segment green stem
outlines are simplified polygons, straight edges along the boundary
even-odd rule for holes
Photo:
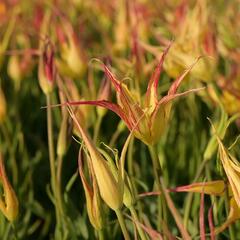
[[[134,170],[133,163],[133,151],[134,139],[133,137],[130,141],[128,149],[127,158],[128,172],[129,176],[133,176],[134,174],[133,168]]]
[[[97,118],[96,126],[95,124],[94,131],[94,135],[93,139],[96,144],[97,140],[99,134],[100,128],[102,122],[102,118],[103,117],[99,116]]]
[[[225,207],[227,215],[227,216],[229,215],[229,211],[230,207],[229,200],[230,199],[228,191],[225,191],[225,197],[224,195],[225,199]],[[236,236],[234,232],[234,227],[231,223],[228,227],[229,234],[230,238],[230,240],[234,240],[236,239],[235,236]]]
[[[55,196],[56,196],[56,187],[55,189],[56,183],[56,179],[55,162],[54,146],[53,137],[52,120],[52,112],[50,107],[51,103],[51,101],[50,94],[47,94],[47,122],[48,140],[49,158],[50,163],[51,179],[51,184],[52,190]]]
[[[132,188],[132,191],[134,196],[138,196],[138,193],[135,179],[133,178],[136,177],[134,174],[133,154],[134,139],[133,137],[130,141],[128,149],[127,158],[128,169],[128,173]],[[138,214],[140,216],[140,220],[143,213],[143,212],[140,201],[137,201],[135,205],[134,211],[136,212],[135,208],[136,210],[137,208]],[[131,210],[130,211],[131,213]]]
[[[101,230],[98,230],[98,236],[99,240],[104,240],[105,238],[104,237],[104,233],[103,229],[99,229]]]
[[[139,224],[140,222],[138,218],[137,212],[136,211],[134,207],[132,205],[129,209],[133,218],[136,223],[136,225],[139,235],[141,239],[142,240],[147,240],[145,233]]]
[[[153,167],[154,176],[157,188],[158,191],[162,193],[164,192],[163,189],[160,179],[163,175],[159,159],[157,152],[156,146],[148,146],[149,148],[150,153],[152,161]],[[162,218],[167,225],[167,211],[166,200],[164,196],[164,194],[162,194],[158,196],[158,220],[157,224],[158,230],[161,230],[161,224]]]
[[[51,179],[51,187],[52,189],[55,202],[54,205],[55,205],[56,217],[57,223],[61,222],[60,221],[59,210],[58,204],[59,202],[57,199],[56,177],[55,159],[54,146],[53,136],[52,119],[52,113],[50,105],[51,105],[51,98],[50,94],[48,94],[46,95],[47,101],[47,124],[48,140],[49,158],[50,165]]]
[[[186,199],[186,202],[184,210],[184,227],[187,228],[189,216],[190,214],[191,204],[192,206],[193,193],[189,193]],[[194,178],[193,182],[196,182],[199,178],[201,176],[203,169],[204,171],[205,166],[208,161],[209,160],[203,160],[201,164],[197,170],[197,172]]]
[[[58,156],[57,163],[57,183],[56,181],[57,185],[56,186],[57,198],[59,209],[61,216],[63,215],[63,210],[62,197],[61,180],[62,168],[63,160],[63,156]]]
[[[130,239],[126,226],[121,210],[117,209],[119,210],[115,210],[115,212],[117,216],[122,232],[125,240],[130,240]]]

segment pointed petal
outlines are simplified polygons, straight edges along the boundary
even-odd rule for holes
[[[219,180],[217,181],[204,182],[194,183],[189,185],[177,187],[174,190],[174,191],[179,192],[192,192],[199,193],[204,192],[205,194],[221,196],[224,195],[224,191],[226,190],[226,186],[224,182],[225,181]]]
[[[200,91],[205,89],[205,87],[200,87],[202,88],[191,89],[187,91],[180,93],[176,93],[171,95],[167,95],[162,98],[158,103],[158,105],[161,104],[166,103],[170,101],[175,99],[175,98],[188,95],[190,93],[192,93]]]
[[[146,107],[148,107],[152,104],[153,104],[157,103],[158,99],[157,88],[160,76],[162,69],[163,64],[165,57],[166,56],[168,52],[170,47],[171,47],[171,42],[164,51],[158,64],[154,72],[151,77],[150,81],[149,81],[146,93],[145,99],[145,103]]]
[[[126,116],[125,117],[124,120],[122,115],[121,117],[115,110],[115,112],[127,123],[129,129],[132,129],[133,125],[138,121],[140,115],[141,116],[143,114],[143,110],[142,110],[137,102],[138,101],[135,101],[134,97],[131,93],[126,85],[118,81],[107,67],[108,66],[104,65],[105,74],[106,74],[113,84],[117,92],[117,96],[119,101],[121,102],[122,108],[125,114],[122,114]]]
[[[103,100],[97,100],[95,101],[74,101],[65,103],[64,105],[73,105],[71,106],[78,105],[86,105],[84,104],[98,106],[106,108],[116,113],[127,125],[130,130],[132,126],[128,118],[122,108],[118,105],[109,101]]]
[[[204,89],[204,87],[202,88],[192,89],[184,92],[182,93],[178,93],[170,95],[167,95],[162,98],[157,104],[152,114],[151,115],[151,122],[154,122],[154,118],[155,119],[158,112],[161,106],[166,105],[168,104],[166,103],[171,103],[169,102],[175,99],[175,98],[187,95],[190,93],[193,93]]]
[[[108,78],[113,84],[116,90],[116,91],[120,91],[121,87],[121,84],[120,83],[116,78],[111,72],[108,67],[104,64],[103,66],[104,68],[105,73]]]
[[[181,83],[185,77],[192,69],[202,57],[201,55],[200,57],[198,57],[192,65],[184,71],[184,73],[177,78],[173,83],[170,88],[168,92],[168,96],[169,95],[175,94]]]

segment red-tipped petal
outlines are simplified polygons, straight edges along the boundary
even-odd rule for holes
[[[113,84],[116,90],[119,91],[121,90],[121,85],[120,83],[111,72],[108,67],[104,64],[104,66],[103,64],[104,70],[106,75]]]
[[[205,194],[221,196],[223,195],[226,188],[224,181],[220,180],[216,180],[218,181],[203,182],[195,183],[188,185],[177,187],[174,189],[172,189],[172,191],[179,192],[192,192],[199,193],[204,192]]]
[[[157,104],[155,107],[155,108],[151,116],[152,121],[153,121],[155,117],[158,112],[161,105],[166,104],[171,101],[178,97],[184,96],[190,93],[196,92],[204,89],[204,87],[201,88],[193,89],[186,91],[182,93],[180,93],[169,95],[164,96]]]
[[[164,51],[158,64],[153,74],[152,75],[148,84],[146,95],[146,105],[149,105],[150,99],[153,94],[154,94],[154,98],[156,99],[156,102],[158,98],[156,97],[158,96],[157,92],[157,88],[160,76],[162,70],[162,66],[165,58],[168,52],[170,47],[171,47],[171,42]]]
[[[179,87],[181,83],[185,77],[192,69],[202,57],[203,56],[199,56],[191,66],[185,70],[183,74],[178,77],[173,83],[170,88],[168,92],[168,96],[169,95],[175,94]]]
[[[111,102],[104,100],[98,100],[94,101],[78,101],[68,102],[63,105],[91,105],[103,107],[108,109],[116,113],[127,125],[130,130],[132,126],[130,122],[124,112],[120,106]]]

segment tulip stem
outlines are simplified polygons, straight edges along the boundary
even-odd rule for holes
[[[130,240],[130,239],[126,226],[122,213],[120,209],[116,210],[115,211],[115,212],[117,216],[122,232],[125,240]]]
[[[98,233],[98,239],[100,240],[104,240],[105,238],[104,237],[104,233],[103,229],[101,229],[97,231]]]
[[[56,220],[59,225],[60,222],[59,203],[57,192],[56,181],[56,173],[55,162],[54,145],[53,136],[52,119],[51,102],[51,98],[50,94],[48,94],[46,95],[47,101],[47,127],[48,137],[49,155],[50,166],[51,178],[51,187],[53,192],[55,209],[56,213]]]
[[[187,228],[188,224],[189,217],[190,213],[191,205],[192,205],[193,193],[188,193],[187,197],[185,201],[186,205],[185,203],[184,214],[184,227]],[[201,163],[197,170],[197,172],[194,178],[193,182],[197,182],[203,171],[208,161],[207,159],[204,159]]]
[[[62,189],[61,185],[62,183],[61,179],[62,173],[63,157],[64,156],[58,156],[57,161],[57,176],[56,180],[57,179],[56,183],[57,183],[56,187],[57,187],[56,191],[57,195],[57,198],[59,202],[59,210],[61,215],[63,215],[63,211],[62,194]]]
[[[100,127],[102,122],[102,116],[98,116],[97,119],[96,124],[94,128],[94,138],[93,136],[94,143],[97,143],[97,139],[99,134]]]
[[[158,196],[158,217],[157,226],[158,230],[161,230],[161,224],[162,218],[167,225],[167,209],[166,200],[163,193],[164,193],[162,183],[161,185],[160,179],[162,176],[163,175],[162,170],[159,159],[156,146],[148,146],[149,148],[150,153],[153,165],[153,169],[155,181],[156,182],[157,190],[162,193],[162,194]]]
[[[129,209],[133,218],[136,223],[136,226],[141,240],[147,240],[145,233],[139,224],[140,222],[138,218],[137,212],[136,211],[134,207],[132,205]]]
[[[225,197],[224,195],[225,199],[225,208],[227,216],[229,215],[229,211],[230,207],[229,199],[230,199],[228,191],[225,191]],[[233,227],[231,223],[228,227],[229,235],[230,239],[229,237],[230,240],[235,240],[234,228]]]

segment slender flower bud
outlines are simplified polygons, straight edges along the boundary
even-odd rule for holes
[[[4,198],[1,197],[0,200],[0,209],[5,216],[9,221],[14,221],[17,217],[19,209],[19,205],[18,200],[12,187],[9,181],[8,180],[5,170],[2,157],[0,153],[0,180],[3,186]]]
[[[22,72],[19,59],[19,56],[15,55],[14,55],[9,58],[8,67],[8,75],[13,79],[15,88],[17,90],[19,90],[20,86],[20,83],[22,79]]]
[[[89,185],[85,177],[83,172],[82,159],[82,152],[80,148],[78,162],[79,172],[83,185],[86,198],[87,211],[89,219],[93,227],[97,230],[101,230],[103,227],[103,221],[102,214],[103,214],[101,206],[101,202],[98,188],[96,178],[93,171],[93,167],[90,160],[89,163],[89,171],[91,176],[92,182],[92,187]]]
[[[51,93],[54,87],[55,76],[54,57],[54,53],[53,48],[49,43],[45,44],[44,48],[39,58],[38,74],[39,82],[41,88],[45,94]]]
[[[78,129],[85,144],[87,149],[88,149],[92,163],[93,169],[96,179],[100,193],[101,197],[104,201],[110,208],[114,210],[118,210],[122,206],[123,200],[123,192],[121,187],[120,186],[120,182],[116,180],[109,167],[109,166],[106,161],[97,149],[94,144],[85,131],[80,125],[71,109],[70,111],[69,109],[71,116],[78,127]]]

